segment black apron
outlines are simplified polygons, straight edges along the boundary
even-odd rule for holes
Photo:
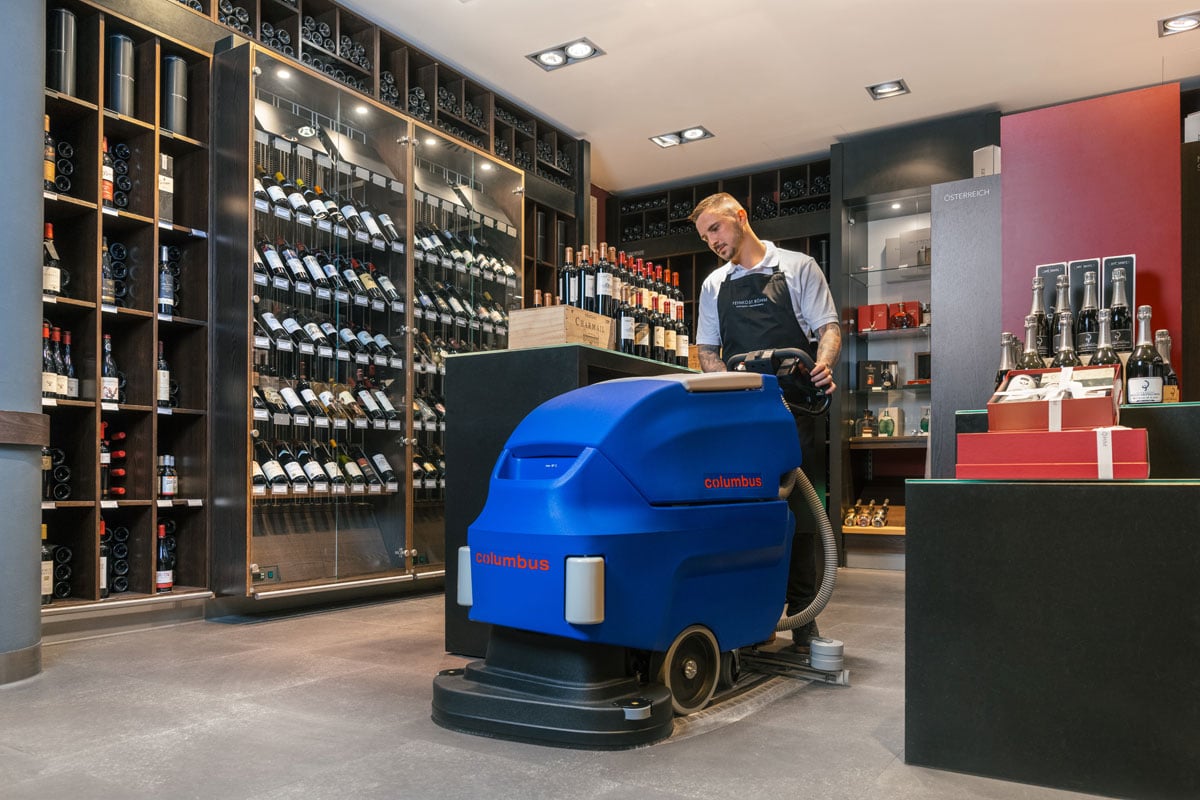
[[[723,359],[727,364],[733,356],[758,350],[790,347],[802,349],[815,359],[817,349],[808,339],[796,318],[789,289],[783,274],[776,265],[770,274],[752,273],[735,280],[730,276],[721,283],[717,298],[717,307]]]
[[[806,336],[795,315],[790,293],[784,274],[775,266],[770,274],[753,273],[734,280],[729,276],[721,285],[716,299],[723,358],[727,364],[732,357],[757,350],[790,347],[804,349],[815,361],[817,348]],[[788,503],[795,517],[796,530],[792,545],[788,582],[785,594],[788,615],[798,613],[815,597],[819,584],[816,554],[817,524],[800,491],[793,491]],[[797,414],[795,420],[802,456],[802,468],[814,486],[823,487],[825,483],[824,447],[818,450],[818,425],[824,431],[824,418]]]

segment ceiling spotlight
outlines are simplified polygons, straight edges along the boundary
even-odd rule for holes
[[[878,100],[910,93],[910,90],[905,80],[901,79],[888,81],[865,87],[869,94],[874,100]]]
[[[682,130],[663,134],[650,137],[651,141],[663,148],[671,147],[713,137],[712,133],[702,126],[693,126]]]
[[[1200,11],[1177,15],[1173,17],[1159,20],[1159,37],[1161,37],[1193,30],[1200,26]]]
[[[576,40],[525,56],[546,71],[550,71],[556,69],[605,54],[606,53],[585,37]]]

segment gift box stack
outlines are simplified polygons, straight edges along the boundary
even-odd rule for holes
[[[1147,479],[1149,475],[1146,429],[1119,426],[1121,387],[1119,368],[1109,366],[1010,371],[988,403],[988,433],[958,434],[956,476],[960,479],[1077,480]]]

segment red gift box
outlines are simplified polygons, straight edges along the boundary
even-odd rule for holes
[[[994,431],[986,433],[957,435],[956,479],[1070,480],[1107,479],[1145,479],[1149,477],[1146,430],[1115,427],[1090,430],[1019,432]]]
[[[874,330],[886,330],[888,326],[888,304],[872,304],[858,306],[858,333]]]
[[[987,405],[989,431],[1032,431],[1085,430],[1116,425],[1119,421],[1118,415],[1121,389],[1118,371],[1111,366],[1074,367],[1068,372],[1058,369],[1028,370],[1012,370]],[[1026,395],[1018,387],[1022,381],[1016,376],[1031,376],[1041,383],[1061,383],[1063,378],[1097,390],[1103,389],[1103,394],[1085,397],[1064,396],[1052,400],[1038,399],[1032,395]]]

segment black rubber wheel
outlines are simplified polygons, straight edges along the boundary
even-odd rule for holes
[[[708,704],[715,692],[721,671],[720,655],[717,642],[711,631],[701,625],[693,625],[678,634],[667,651],[657,674],[658,680],[671,692],[673,709],[677,715],[687,715],[700,710]]]

